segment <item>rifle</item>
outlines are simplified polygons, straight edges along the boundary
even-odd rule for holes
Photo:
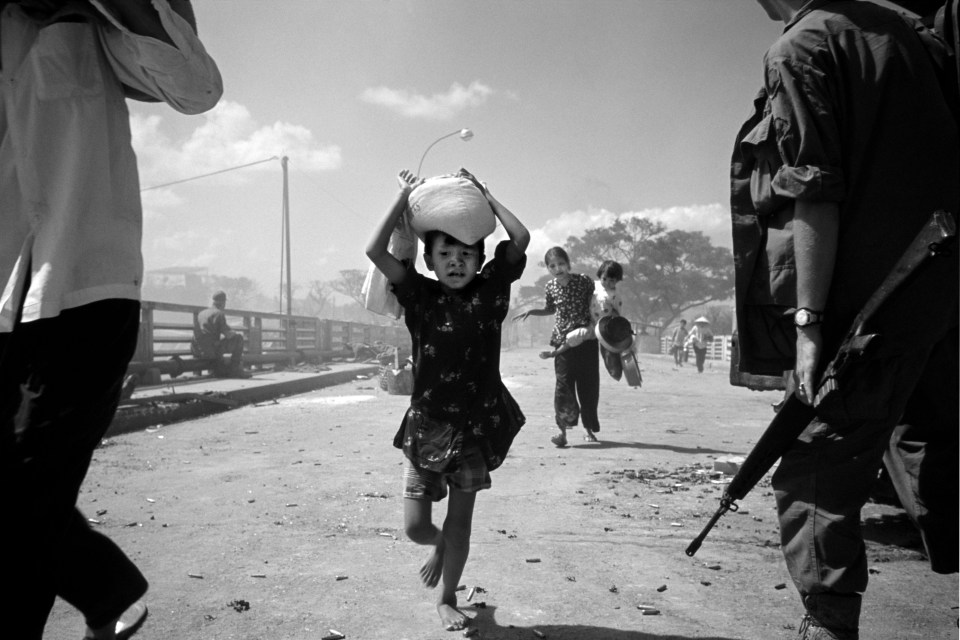
[[[954,220],[948,212],[937,210],[928,220],[890,272],[855,318],[836,355],[828,364],[819,382],[812,407],[805,404],[794,395],[790,396],[765,431],[723,493],[718,508],[701,532],[686,549],[686,555],[693,556],[701,546],[705,538],[724,513],[738,510],[737,500],[744,498],[782,455],[787,451],[816,415],[815,407],[832,402],[838,395],[846,373],[854,363],[868,356],[881,342],[881,333],[864,333],[868,323],[896,289],[912,274],[932,257],[940,255],[950,255],[956,240],[956,230]]]

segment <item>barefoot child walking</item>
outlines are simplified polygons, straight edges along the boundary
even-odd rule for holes
[[[419,274],[412,265],[398,260],[388,252],[389,237],[407,208],[411,192],[423,182],[406,169],[398,175],[400,189],[393,204],[369,242],[365,253],[391,284],[405,314],[405,322],[411,335],[414,358],[414,387],[410,404],[393,444],[404,451],[404,526],[410,540],[434,548],[420,571],[421,582],[429,589],[441,585],[436,604],[443,628],[457,631],[468,626],[469,618],[457,608],[456,590],[468,556],[476,492],[491,487],[490,472],[500,465],[525,418],[501,381],[499,367],[501,325],[509,309],[510,285],[522,275],[529,232],[517,218],[482,187],[483,195],[510,238],[497,245],[494,258],[481,268],[484,260],[484,239],[469,245],[442,231],[429,231],[423,235],[426,268],[436,274],[436,281]],[[432,523],[432,505],[450,494],[442,529]]]

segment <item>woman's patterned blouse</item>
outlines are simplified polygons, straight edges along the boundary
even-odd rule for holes
[[[550,343],[553,347],[559,347],[564,344],[567,333],[573,329],[590,326],[592,322],[590,308],[591,299],[594,292],[594,283],[588,276],[581,274],[572,274],[566,286],[561,286],[556,278],[549,281],[545,287],[546,295],[546,310],[556,314],[555,324]]]

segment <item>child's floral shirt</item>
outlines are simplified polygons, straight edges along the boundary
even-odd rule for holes
[[[465,289],[452,293],[444,292],[439,282],[417,273],[412,264],[403,283],[393,289],[404,311],[406,325],[411,335],[414,364],[414,386],[410,405],[434,420],[447,421],[462,425],[464,432],[471,434],[478,440],[497,440],[497,428],[503,420],[505,391],[500,376],[501,327],[509,308],[511,284],[522,275],[526,260],[513,264],[506,260],[507,240],[496,246],[494,257]],[[489,447],[488,443],[481,446],[490,469],[499,465],[506,453],[502,446]],[[507,449],[513,437],[513,432],[506,443]]]

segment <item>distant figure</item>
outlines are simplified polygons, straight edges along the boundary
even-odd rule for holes
[[[687,358],[687,353],[685,343],[689,332],[686,327],[687,321],[681,318],[679,326],[675,328],[672,334],[671,339],[670,353],[673,355],[675,363],[677,367],[682,367]]]
[[[686,338],[684,344],[684,351],[687,347],[692,346],[695,356],[695,362],[699,373],[703,373],[707,349],[713,340],[713,335],[709,327],[709,321],[706,317],[702,316],[694,320],[694,326]]]
[[[243,369],[242,360],[244,337],[228,325],[224,311],[227,297],[224,291],[217,291],[212,298],[212,305],[197,315],[196,342],[201,358],[217,360],[213,368],[215,377],[245,378],[252,377]],[[226,354],[230,355],[229,365],[223,359]]]
[[[187,115],[211,110],[222,94],[221,74],[196,35],[193,10],[188,0],[15,0],[0,0],[0,292],[0,479],[7,516],[3,536],[4,577],[10,586],[4,597],[3,638],[41,640],[51,608],[58,597],[82,613],[86,629],[72,636],[99,640],[128,639],[148,614],[142,599],[149,585],[137,566],[104,534],[93,529],[75,504],[94,452],[114,417],[126,371],[137,344],[140,320],[142,211],[137,161],[132,145],[127,98],[164,103]]]

